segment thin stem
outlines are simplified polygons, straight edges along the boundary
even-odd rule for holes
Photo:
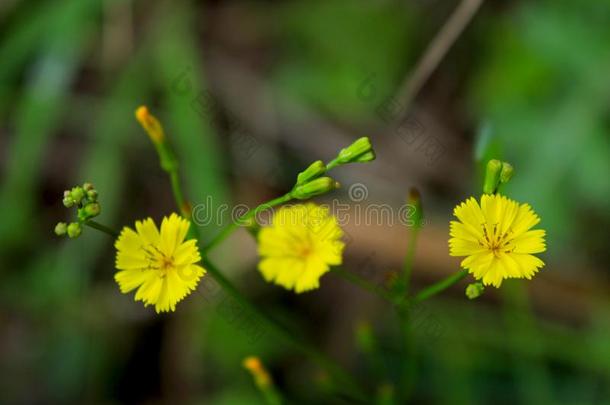
[[[413,264],[417,244],[417,240],[419,233],[419,229],[416,227],[414,227],[407,247],[407,251],[405,255],[405,259],[403,264],[402,281],[403,293],[405,296],[408,295]]]
[[[177,166],[168,171],[170,179],[173,194],[178,208],[184,217],[186,217],[185,207],[185,202],[180,183],[179,175]]]
[[[89,221],[84,222],[84,224],[92,228],[107,234],[112,237],[116,239],[119,235],[119,233],[112,229],[95,221],[91,220],[87,220]]]
[[[359,400],[367,400],[367,395],[349,374],[313,346],[299,339],[260,310],[237,290],[235,286],[227,279],[217,267],[207,259],[205,253],[229,236],[238,226],[237,222],[230,225],[209,244],[206,249],[203,248],[198,227],[191,226],[189,232],[197,239],[203,254],[202,263],[213,278],[218,282],[222,289],[251,313],[265,323],[267,329],[272,331],[277,336],[291,344],[297,349],[314,360],[322,367],[338,382],[345,388],[345,394],[352,396]],[[260,205],[240,218],[241,223],[255,217],[258,213],[286,202],[292,199],[292,194],[287,194]],[[177,163],[170,170],[166,170],[170,175],[174,197],[182,211],[184,205],[184,199],[178,175]],[[170,154],[169,149],[159,151]]]
[[[243,296],[233,285],[209,259],[202,260],[204,266],[212,277],[220,284],[224,291],[228,294],[253,315],[264,323],[267,329],[275,335],[285,341],[299,351],[315,360],[321,366],[338,382],[340,382],[346,389],[346,394],[350,394],[354,395],[359,399],[365,399],[367,396],[356,382],[340,367],[332,360],[305,341],[289,332],[286,328],[278,323]]]
[[[346,270],[341,267],[336,267],[332,269],[333,274],[334,273],[346,280],[367,291],[383,299],[388,301],[393,304],[400,305],[404,303],[404,300],[402,300],[387,290],[379,286],[352,272]]]
[[[237,221],[231,223],[226,227],[202,249],[202,253],[206,254],[232,234],[242,224],[246,223],[251,219],[256,217],[260,213],[289,201],[293,198],[290,192],[284,195],[259,205],[254,209],[249,211],[238,219]]]
[[[463,269],[458,272],[453,274],[438,282],[426,288],[417,294],[412,300],[416,303],[424,301],[433,296],[441,292],[455,284],[467,276],[469,270]]]
[[[414,341],[412,337],[410,311],[404,307],[397,307],[396,309],[399,320],[401,336],[404,344],[403,351],[403,356],[402,383],[401,389],[403,400],[407,400],[410,396],[413,388],[415,384],[414,379],[416,370]],[[412,230],[404,261],[401,282],[398,289],[403,297],[408,297],[410,285],[410,282],[419,231],[419,224],[415,224]]]

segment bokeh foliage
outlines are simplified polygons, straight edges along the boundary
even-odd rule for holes
[[[86,232],[81,239],[67,244],[52,237],[53,224],[67,215],[60,203],[61,191],[74,183],[92,180],[101,194],[104,222],[118,227],[147,215],[157,218],[174,209],[167,180],[157,165],[153,151],[133,119],[133,109],[144,102],[159,112],[179,156],[186,189],[194,204],[211,195],[216,205],[234,200],[232,192],[244,186],[234,174],[231,143],[214,116],[200,114],[197,96],[211,87],[205,61],[218,37],[228,36],[248,21],[256,34],[248,50],[264,61],[271,90],[302,103],[344,127],[373,127],[379,120],[373,106],[358,99],[358,86],[372,74],[380,94],[392,94],[451,10],[443,1],[371,2],[360,0],[267,2],[235,2],[231,7],[210,2],[67,0],[16,0],[0,5],[0,151],[1,167],[0,204],[0,373],[0,399],[9,402],[84,402],[139,401],[163,398],[206,403],[258,403],[260,398],[240,364],[245,355],[257,354],[267,362],[288,398],[301,402],[326,401],[324,378],[315,367],[265,335],[254,343],[199,293],[175,315],[157,317],[119,293],[112,280],[113,248],[106,236]],[[466,302],[458,290],[454,297],[436,299],[424,310],[442,323],[444,333],[433,341],[422,331],[417,335],[419,372],[414,398],[433,403],[607,403],[610,396],[609,305],[607,296],[610,142],[610,46],[610,2],[606,0],[531,2],[488,2],[462,39],[477,46],[474,51],[459,42],[431,80],[441,83],[457,74],[463,80],[458,99],[446,108],[467,124],[457,130],[473,148],[476,129],[483,126],[504,158],[513,163],[518,173],[506,192],[536,207],[549,234],[548,271],[561,262],[568,289],[575,278],[600,284],[601,293],[577,304],[585,312],[572,320],[535,312],[522,286],[508,283],[506,292],[481,303]],[[379,377],[364,354],[358,354],[351,328],[337,332],[342,316],[336,310],[356,303],[335,302],[322,292],[295,298],[262,283],[251,262],[242,268],[230,264],[229,275],[269,312],[329,350],[332,335],[353,354],[342,359],[373,392],[397,374],[399,354],[392,317],[378,306],[368,317],[376,328],[378,352],[372,362],[387,373]],[[116,14],[126,16],[131,36],[111,41]],[[236,25],[214,26],[223,6]],[[186,72],[189,90],[178,90],[175,83]],[[461,187],[477,193],[474,179],[464,178]],[[470,170],[474,165],[471,155],[455,158]],[[261,200],[277,190],[263,190],[254,196]],[[203,238],[210,238],[219,230],[212,226]],[[234,265],[234,251],[225,260]],[[446,255],[445,245],[435,253]]]

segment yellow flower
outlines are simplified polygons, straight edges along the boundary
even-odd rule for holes
[[[176,304],[197,287],[199,279],[205,274],[205,269],[195,264],[201,260],[200,254],[195,239],[183,241],[190,226],[190,222],[174,213],[169,217],[164,217],[159,231],[153,220],[149,218],[143,221],[136,221],[135,225],[136,231],[128,227],[124,227],[114,246],[117,250],[116,261],[116,266],[119,271],[114,275],[122,293],[127,293],[137,288],[135,300],[143,301],[145,306],[154,305],[157,313],[161,312],[174,311]]]
[[[462,267],[468,270],[477,280],[482,280],[485,285],[500,286],[504,278],[531,278],[545,263],[533,254],[546,251],[544,230],[531,230],[532,227],[540,222],[540,218],[536,215],[528,204],[520,204],[503,196],[486,194],[481,197],[481,205],[472,197],[454,208],[454,214],[460,221],[451,221],[449,246],[451,256],[467,256],[461,263]]]
[[[273,282],[295,292],[299,293],[319,287],[319,278],[325,273],[329,271],[329,265],[341,265],[344,243],[339,239],[344,235],[335,217],[329,214],[328,209],[311,203],[283,207],[274,215],[271,226],[261,229],[258,236],[259,244],[259,253],[262,259],[258,266],[265,280]]]

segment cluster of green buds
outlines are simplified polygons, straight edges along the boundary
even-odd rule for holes
[[[325,175],[329,170],[337,166],[349,163],[360,163],[369,162],[375,159],[375,154],[370,141],[369,137],[362,137],[353,142],[351,145],[341,150],[337,156],[326,165],[320,160],[314,162],[308,166],[305,170],[298,174],[297,181],[290,194],[294,199],[304,200],[309,198],[327,193],[340,187],[340,184],[332,178]]]
[[[76,186],[69,190],[64,191],[63,198],[63,203],[66,208],[77,207],[77,221],[68,224],[64,222],[59,222],[55,228],[55,234],[59,236],[68,235],[68,237],[73,238],[80,236],[82,229],[82,224],[87,221],[99,215],[102,210],[98,201],[98,191],[94,188],[93,184],[87,182],[80,186]]]
[[[495,194],[497,191],[499,186],[508,182],[512,177],[514,170],[512,165],[506,162],[503,162],[496,159],[491,159],[487,164],[483,188],[484,194]]]

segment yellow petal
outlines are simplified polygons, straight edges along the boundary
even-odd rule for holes
[[[159,232],[156,226],[151,218],[148,218],[143,221],[136,221],[135,225],[137,232],[141,239],[143,245],[151,245],[155,246],[158,245],[160,237]]]

